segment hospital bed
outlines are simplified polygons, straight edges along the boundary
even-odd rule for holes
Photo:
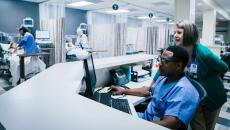
[[[12,86],[16,86],[18,81],[19,81],[20,77],[20,60],[18,54],[19,53],[12,53],[14,54],[8,53],[5,55],[5,59],[9,61],[9,70],[12,77],[11,83],[12,81]],[[25,75],[34,74],[35,74],[44,70],[45,70],[46,66],[44,62],[37,57],[27,57],[24,59]],[[10,45],[8,44],[4,44],[0,43],[0,45],[4,51],[8,51],[8,49]]]

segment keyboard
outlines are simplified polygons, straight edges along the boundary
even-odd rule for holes
[[[101,93],[95,92],[92,99],[98,102],[108,106],[124,112],[129,114],[133,114],[131,112],[131,110],[129,106],[128,100],[126,99],[115,99],[111,98],[112,92],[105,93]]]
[[[97,96],[96,100],[97,99],[96,101],[108,106],[111,106],[111,93],[97,93],[98,98]]]
[[[128,101],[127,99],[112,99],[112,108],[114,108],[118,110],[120,110],[127,113],[131,114],[131,112]]]

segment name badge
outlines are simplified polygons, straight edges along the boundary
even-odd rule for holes
[[[191,64],[190,68],[190,72],[193,73],[195,73],[196,75],[197,71],[197,65],[195,64]]]

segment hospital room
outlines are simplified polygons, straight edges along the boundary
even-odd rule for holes
[[[0,130],[74,130],[78,129],[95,130],[131,130],[169,130],[230,130],[230,0],[225,0],[0,0],[0,107]]]

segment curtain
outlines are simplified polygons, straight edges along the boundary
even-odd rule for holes
[[[157,54],[157,49],[160,48],[164,48],[168,47],[170,41],[169,40],[170,34],[173,34],[174,26],[175,25],[171,25],[164,23],[157,23],[153,20],[144,20],[142,21],[142,25],[140,25],[140,21],[129,19],[127,35],[127,44],[134,44],[134,51],[144,51],[148,54]]]
[[[174,25],[166,24],[162,24],[164,25],[159,25],[159,41],[157,41],[161,44],[158,44],[158,47],[161,48],[165,48],[169,46],[170,42],[170,35],[174,34],[173,33],[174,27]]]
[[[138,51],[144,51],[148,54],[156,54],[156,50],[159,48],[166,48],[169,44],[169,36],[174,25],[163,24],[161,23],[157,23],[153,20],[140,20],[129,18],[124,14],[120,15],[110,15],[93,12],[89,11],[87,14],[87,20],[89,32],[89,45],[95,50],[105,50],[108,52],[98,52],[95,56],[100,57],[116,56],[125,55],[127,50]]]
[[[155,50],[156,53],[156,49],[160,48],[165,48],[169,46],[170,42],[170,35],[172,35],[174,30],[175,26],[174,24],[162,23],[158,23],[154,21],[156,20],[145,20],[144,22],[143,20],[143,25],[141,26],[146,27],[158,27],[157,35],[156,39],[157,37],[156,45],[154,46],[156,47]],[[146,31],[149,33],[152,31]],[[148,28],[147,30],[149,30]],[[154,52],[153,50],[152,52]]]
[[[92,55],[97,58],[108,57],[114,56],[115,37],[114,32],[115,32],[115,28],[114,25],[108,24],[103,24],[95,26],[90,24],[89,26],[88,24],[88,30],[89,34],[88,37],[89,41],[89,45],[92,49],[96,51],[98,50],[100,52],[96,52]],[[99,50],[105,50],[101,52]]]
[[[87,15],[87,19],[89,35],[89,46],[97,52],[93,55],[99,58],[104,57],[117,56],[124,55],[125,53],[125,47],[127,35],[127,27],[125,22],[127,21],[125,15],[124,17],[120,15],[110,15],[92,12],[88,10]],[[100,50],[107,50],[104,52],[100,52]]]
[[[146,40],[147,38],[146,47],[146,53],[149,54],[156,54],[156,51],[158,47],[158,27],[146,27]]]
[[[125,55],[125,49],[127,34],[127,28],[125,23],[117,23],[115,26],[115,42],[114,51],[114,55],[117,56]]]
[[[49,32],[51,41],[53,41],[55,48],[54,56],[49,58],[51,59],[49,60],[54,60],[56,64],[57,63],[64,62],[65,60],[65,52],[64,48],[65,48],[64,42],[65,28],[65,6],[64,1],[47,1],[49,2],[40,3],[39,6],[40,24],[40,29],[43,30],[48,30]]]
[[[159,34],[159,28],[154,26],[150,26],[148,27],[138,27],[140,28],[130,27],[128,28],[128,32],[127,43],[130,44],[134,43],[134,51],[143,51],[148,54],[155,54],[157,49],[159,45],[158,46]]]
[[[146,47],[147,39],[145,37],[147,33],[144,28],[140,27],[128,27],[127,30],[127,43],[126,50],[129,51],[146,51]]]

